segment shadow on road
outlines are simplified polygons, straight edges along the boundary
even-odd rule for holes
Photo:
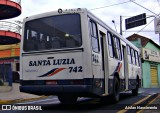
[[[108,96],[104,98],[92,98],[88,99],[90,98],[82,99],[81,101],[81,99],[76,103],[78,104],[70,105],[57,104],[55,105],[47,105],[43,106],[43,110],[51,110],[62,111],[75,112],[76,110],[76,112],[80,111],[78,112],[87,111],[103,110],[117,110],[117,111],[121,109],[125,109],[123,108],[127,105],[125,103],[121,102],[122,101],[129,100],[127,99],[133,97],[131,93],[122,93],[121,95],[120,93],[120,102],[119,102],[116,104],[112,104],[112,101],[110,100],[110,96]]]

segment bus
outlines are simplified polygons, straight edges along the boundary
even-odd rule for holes
[[[23,22],[23,31],[21,43],[20,64],[20,82],[21,80],[20,91],[22,92],[39,95],[54,95],[58,96],[59,101],[64,104],[73,104],[77,102],[78,97],[104,97],[110,95],[112,100],[115,103],[119,101],[119,96],[122,91],[132,91],[132,95],[138,95],[138,90],[141,85],[141,67],[140,50],[131,43],[124,38],[119,34],[113,30],[102,21],[85,8],[79,8],[77,9],[59,9],[56,11],[49,12],[32,16],[30,17],[26,17]]]

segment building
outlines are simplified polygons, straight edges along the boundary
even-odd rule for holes
[[[148,38],[137,34],[134,34],[130,36],[127,39],[130,41],[139,48],[140,48],[142,56],[142,61],[143,61],[142,66],[142,70],[143,76],[142,74],[143,80],[143,87],[145,88],[160,87],[160,46],[157,44],[152,40]]]
[[[7,21],[4,19],[10,19],[19,16],[21,13],[21,0],[0,0],[0,86],[5,85],[2,83],[8,83],[9,86],[12,86],[12,79],[19,73],[14,73],[18,70],[19,64],[19,48],[20,48],[18,43],[20,43],[21,35],[20,33],[21,29],[21,25],[20,27],[18,20],[17,22]]]
[[[21,64],[19,64],[20,48],[20,44],[13,44],[9,45],[0,45],[0,80],[1,78],[4,82],[8,82],[9,78],[14,82],[15,81],[17,82],[19,79],[19,67],[20,69],[19,65]],[[10,77],[8,76],[10,72],[11,70],[12,76]]]

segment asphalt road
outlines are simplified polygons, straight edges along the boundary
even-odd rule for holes
[[[48,113],[76,113],[74,112],[82,113],[80,112],[87,113],[106,113],[106,112],[110,113],[123,112],[122,110],[124,110],[127,106],[131,106],[141,100],[149,96],[153,95],[157,93],[160,93],[160,90],[156,88],[151,88],[153,89],[140,89],[139,91],[139,95],[137,96],[132,96],[131,92],[127,92],[121,93],[120,97],[120,101],[116,104],[112,104],[108,101],[103,102],[105,101],[104,100],[97,98],[79,98],[78,103],[74,105],[63,105],[61,104],[56,96],[51,96],[45,99],[38,100],[34,101],[29,101],[21,103],[18,103],[15,105],[19,106],[23,106],[27,105],[32,106],[40,106],[43,111],[43,112]],[[27,113],[29,112],[27,111],[15,110],[17,111],[2,111],[0,112],[9,113]],[[37,113],[40,111],[31,111],[29,113]],[[109,100],[109,97],[107,97],[106,100]]]

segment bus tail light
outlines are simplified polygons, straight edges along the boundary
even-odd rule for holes
[[[83,85],[84,84],[84,80],[75,80],[70,82],[72,83],[70,84],[75,85]]]
[[[46,85],[57,85],[57,81],[49,80],[51,81],[46,81]]]

